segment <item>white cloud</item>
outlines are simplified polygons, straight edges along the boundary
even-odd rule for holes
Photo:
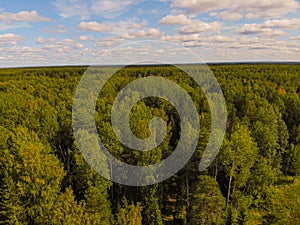
[[[41,38],[40,40],[43,45],[42,48],[44,52],[44,54],[53,54],[51,53],[56,52],[56,54],[66,54],[71,52],[72,50],[72,55],[76,50],[80,49],[83,49],[84,47],[85,46],[81,43],[69,38],[66,38],[64,39],[53,43],[53,40],[47,39],[49,40],[45,40],[44,38]],[[49,51],[53,51],[50,53],[49,52]],[[59,56],[54,56],[57,57]]]
[[[171,7],[176,8],[186,8],[189,13],[202,13],[223,10],[229,10],[232,12],[243,14],[246,13],[246,17],[250,19],[251,18],[276,18],[286,14],[290,12],[296,12],[299,7],[300,9],[300,4],[295,0],[284,0],[286,1],[278,0],[249,0],[245,1],[237,0],[221,0],[223,1],[215,0],[173,0],[171,6]]]
[[[243,18],[243,15],[241,13],[229,11],[225,11],[221,12],[213,12],[208,15],[212,16],[225,20],[233,21],[238,20]]]
[[[76,43],[75,46],[76,49],[81,49],[85,46],[84,45],[80,43]]]
[[[16,35],[11,33],[6,33],[8,34],[0,34],[0,44],[7,44],[16,45],[18,41],[23,40],[24,38],[24,37]]]
[[[88,19],[90,13],[88,7],[88,3],[87,1],[79,0],[71,1],[73,0],[58,0],[54,2],[54,4],[58,11],[60,16],[64,18],[67,18],[75,16],[80,16],[81,19]]]
[[[21,22],[15,23],[9,22],[11,23],[4,22],[0,22],[0,31],[2,31],[12,29],[27,28],[32,27],[26,22]]]
[[[61,24],[58,24],[60,25],[57,25],[45,28],[44,30],[47,32],[56,34],[57,33],[65,33],[69,31],[67,30],[65,25]]]
[[[299,7],[300,6],[298,2],[293,0],[279,1],[281,0],[267,1],[268,0],[260,1],[255,1],[253,0],[253,3],[246,4],[245,7],[249,7],[248,14],[247,12],[246,16],[248,19],[265,18],[278,18],[290,12],[295,12]],[[239,11],[241,11],[242,10],[240,6]]]
[[[99,40],[95,46],[96,47],[108,47],[115,46],[119,44],[125,40],[124,38],[112,36],[110,37],[104,38]]]
[[[34,11],[21,11],[17,13],[14,13],[4,12],[0,14],[0,20],[8,23],[12,21],[16,21],[31,22],[47,22],[52,21],[48,18],[40,16],[36,10],[32,10]]]
[[[82,41],[85,41],[89,39],[89,37],[87,36],[80,36],[78,39]]]
[[[90,48],[84,48],[83,51],[82,49],[80,53],[83,55],[84,55],[88,54],[90,50],[88,49]]]
[[[294,47],[288,46],[291,44],[288,42],[277,40],[272,37],[256,37],[254,38],[240,38],[237,43],[237,47],[238,45],[240,49],[241,48],[252,50],[257,50],[272,51],[276,51],[276,55],[277,54],[281,52],[291,51],[293,48]],[[294,48],[294,50],[298,50],[300,49],[296,49]]]
[[[8,12],[0,11],[0,31],[8,29],[29,27],[26,42],[23,37],[7,32],[0,34],[0,59],[5,57],[5,63],[11,60],[10,66],[22,61],[29,65],[37,63],[39,59],[45,63],[80,63],[92,61],[101,54],[114,48],[108,48],[140,39],[153,39],[174,42],[187,47],[194,47],[193,51],[208,55],[213,62],[217,60],[226,61],[230,59],[236,61],[248,59],[263,59],[268,60],[289,58],[295,59],[300,57],[299,35],[300,21],[293,12],[299,12],[299,0],[250,0],[246,1],[238,0],[155,0],[156,7],[138,8],[132,17],[128,18],[128,14],[118,17],[133,5],[143,0],[54,0],[60,15],[65,18],[76,16],[72,19],[83,19],[67,26],[63,25],[66,21],[58,25],[59,21],[47,25],[42,31],[53,33],[64,33],[66,34],[53,35],[59,40],[51,39],[44,33],[37,34],[38,30],[30,23],[50,21],[48,14],[40,15],[41,11],[36,10]],[[140,54],[149,53],[149,47],[128,49],[127,53],[128,57],[136,51],[140,51]],[[162,55],[167,54],[166,50],[156,49],[152,53]],[[151,19],[147,13],[158,13]],[[79,30],[99,32],[95,33],[82,32]],[[105,33],[105,38],[100,39],[101,33]],[[157,1],[171,2],[163,4]],[[157,8],[156,6],[162,6],[167,8]],[[34,47],[37,42],[39,48]],[[207,18],[207,12],[211,16]],[[204,17],[203,21],[198,20]],[[156,25],[152,23],[158,21]],[[24,46],[25,42],[29,46]]]
[[[209,38],[212,42],[223,43],[231,43],[235,41],[235,38],[225,36],[219,35],[214,35],[216,36],[212,36],[211,39],[209,37],[208,40]]]
[[[79,29],[85,31],[104,32],[102,33],[110,32],[112,29],[109,25],[96,22],[97,21],[91,21],[89,22],[80,22],[78,26]]]
[[[156,38],[162,35],[162,33],[156,28],[150,28],[146,30],[139,30],[136,32],[131,34],[134,36],[142,38]]]
[[[239,36],[209,35],[205,35],[202,33],[196,33],[194,34],[189,34],[170,36],[163,36],[161,40],[180,43],[184,46],[190,48],[194,48],[193,51],[197,51],[200,57],[209,61],[230,61],[253,60],[294,60],[299,58],[300,50],[299,44],[297,44],[296,36],[294,42],[277,40],[276,36],[272,35],[268,36],[260,35],[256,37],[248,36]]]
[[[54,38],[50,38],[52,37],[48,38],[48,41],[51,42],[55,42],[57,40]]]
[[[136,36],[126,33],[121,36],[121,37],[125,39],[134,39],[135,37]]]
[[[291,37],[290,40],[298,40],[296,41],[300,40],[300,36],[294,36],[296,37]]]
[[[248,13],[246,17],[250,19],[255,18],[276,18],[286,14],[290,12],[295,12],[299,7],[300,9],[300,3],[295,0],[284,0],[286,1],[278,0],[251,0],[249,1],[245,1],[245,7],[248,7]],[[240,6],[238,10],[242,10],[242,6]]]
[[[207,12],[215,10],[223,9],[228,7],[229,0],[225,0],[221,1],[217,0],[173,0],[171,6],[171,7],[176,8],[187,8],[189,12],[194,13],[200,13]]]
[[[147,23],[144,21],[141,22],[137,20],[139,19],[134,18],[130,19],[129,21],[129,19],[121,21],[115,22],[107,23],[112,29],[113,30],[109,33],[116,35],[117,36],[121,36],[127,33],[131,33],[135,32],[140,29],[147,26]]]
[[[50,38],[46,39],[40,36],[37,40],[36,43],[39,44],[44,44],[51,43],[55,42],[55,38]]]
[[[2,65],[6,67],[24,66],[33,65],[37,66],[48,65],[68,65],[89,64],[90,60],[89,56],[84,56],[84,52],[85,54],[87,50],[80,48],[83,47],[79,45],[75,46],[66,46],[55,44],[53,44],[46,47],[39,48],[35,48],[30,46],[18,46],[6,47],[3,51],[5,54],[5,63]]]
[[[91,10],[96,12],[99,13],[104,16],[110,18],[112,18],[119,15],[123,12],[125,11],[128,6],[138,2],[139,1],[131,0],[102,0],[100,1],[90,1],[92,2],[91,6]]]
[[[287,34],[283,31],[279,29],[287,29],[294,30],[299,28],[300,26],[300,19],[283,19],[279,20],[275,19],[276,20],[268,20],[261,24],[251,23],[253,24],[243,24],[242,28],[235,30],[239,33],[245,35],[253,35],[258,34],[256,35],[261,35],[272,36],[270,35],[279,36],[283,36]]]
[[[183,34],[194,33],[204,32],[215,31],[219,31],[221,28],[222,27],[220,23],[219,22],[205,23],[207,22],[198,21],[194,21],[192,24],[184,26],[181,28],[180,28],[179,32]]]
[[[162,18],[159,22],[159,24],[166,25],[185,25],[193,23],[191,22],[193,21],[186,16],[182,14],[178,15],[175,16],[173,15],[168,15]]]
[[[78,43],[77,42],[69,38],[65,38],[67,39],[64,39],[59,42],[58,43],[58,44],[63,45],[70,45]]]
[[[225,43],[231,43],[235,42],[235,38],[230,37],[221,35],[203,36],[200,35],[202,34],[190,34],[186,35],[166,36],[161,37],[163,41],[178,42],[182,42],[185,47],[196,47],[205,46],[203,47],[213,46],[219,44],[223,45]]]
[[[101,39],[97,45],[98,46],[104,46],[102,47],[113,46],[119,44],[124,41],[129,39],[144,38],[151,38],[149,39],[156,38],[160,38],[163,34],[159,29],[155,28],[149,28],[145,29],[133,29],[132,31],[123,33],[124,34],[118,35],[120,33],[115,34],[115,36],[113,36]],[[114,30],[110,33],[114,34]]]
[[[163,41],[174,42],[187,42],[199,40],[200,36],[199,34],[190,34],[186,35],[177,35],[173,36],[167,35],[163,36],[162,39]]]
[[[265,21],[263,27],[271,28],[275,28],[292,29],[298,29],[300,26],[300,19],[283,19],[279,20],[269,20]]]
[[[114,18],[118,16],[124,12],[129,6],[140,1],[130,0],[75,0],[56,0],[54,4],[59,12],[59,15],[64,18],[67,18],[75,16],[79,16],[83,20],[88,19],[92,15],[96,15],[101,17],[110,18]]]
[[[266,27],[262,24],[258,24],[254,23],[252,24],[244,24],[242,28],[236,30],[237,33],[245,35],[252,35],[269,36],[283,36],[287,35],[287,33],[281,30],[273,30],[272,28]]]
[[[42,44],[46,42],[46,41],[43,37],[39,37],[37,40],[38,45],[39,44]]]

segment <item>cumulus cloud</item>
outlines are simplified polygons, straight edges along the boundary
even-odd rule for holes
[[[107,24],[112,28],[112,29],[111,33],[117,36],[121,36],[127,33],[129,33],[127,34],[135,32],[138,30],[148,25],[146,23],[144,20],[143,22],[137,21],[134,19],[130,20],[125,20],[117,22],[112,22]]]
[[[75,49],[81,49],[85,46],[81,43],[76,43],[75,45]]]
[[[257,18],[274,18],[279,17],[286,14],[290,12],[296,12],[300,7],[300,3],[295,0],[284,0],[286,1],[278,0],[249,0],[245,1],[237,0],[225,0],[221,1],[217,0],[173,0],[171,6],[171,7],[176,8],[183,8],[187,9],[189,13],[201,13],[217,11],[222,10],[229,10],[232,12],[239,13],[241,14],[246,13],[246,17],[250,19]]]
[[[89,37],[87,36],[80,36],[78,39],[82,41],[85,41],[89,39]]]
[[[242,27],[242,28],[236,30],[237,32],[237,33],[245,35],[253,35],[270,36],[285,36],[287,33],[281,30],[273,30],[272,28],[266,27],[262,24],[258,24],[255,23],[251,24],[244,24]]]
[[[288,34],[280,29],[293,30],[298,29],[300,26],[300,19],[285,19],[277,20],[279,19],[275,19],[273,20],[268,20],[261,24],[251,23],[253,24],[245,24],[240,28],[236,30],[238,34],[249,35],[256,35],[275,36],[283,36]]]
[[[168,35],[164,35],[162,38],[163,41],[174,42],[184,42],[197,41],[201,38],[199,34],[188,34],[184,35],[176,35],[172,36]]]
[[[79,16],[83,20],[88,19],[92,15],[96,15],[101,17],[110,18],[114,18],[118,16],[124,12],[129,6],[138,2],[134,0],[100,0],[102,1],[96,0],[55,0],[54,4],[59,12],[59,15],[64,18],[67,18],[75,16]]]
[[[0,20],[8,23],[12,21],[16,21],[31,22],[47,22],[52,21],[48,18],[40,16],[36,10],[32,10],[34,11],[21,11],[17,13],[14,13],[4,12],[0,14]]]
[[[232,21],[238,20],[243,18],[243,14],[237,12],[227,11],[224,11],[220,12],[213,12],[208,15],[213,16],[219,18],[223,20],[227,20]]]
[[[221,28],[222,27],[220,23],[219,22],[205,23],[207,22],[198,21],[194,21],[192,24],[183,26],[184,27],[180,28],[179,32],[183,34],[194,33],[204,32],[215,31],[219,31]]]
[[[168,15],[162,18],[159,22],[159,24],[164,25],[185,25],[193,23],[191,22],[193,21],[186,16],[186,15],[181,14],[179,15],[175,15],[177,16],[172,15]]]
[[[146,30],[139,30],[131,35],[142,38],[156,38],[162,35],[162,33],[156,28],[150,28]]]
[[[282,16],[290,12],[296,12],[296,11],[300,6],[300,5],[297,1],[293,0],[288,0],[284,1],[276,0],[271,1],[265,0],[260,1],[256,0],[253,0],[248,2],[244,7],[248,7],[248,12],[246,16],[248,19],[265,18],[277,18]],[[240,7],[238,7],[238,10],[240,11],[243,9]]]
[[[282,19],[280,20],[268,20],[264,22],[263,27],[270,28],[275,28],[292,29],[290,30],[298,29],[300,26],[300,19]]]
[[[272,37],[257,37],[247,38],[241,37],[237,42],[235,46],[239,48],[242,48],[252,50],[257,50],[274,51],[278,51],[277,53],[286,51],[287,50],[291,51],[289,50],[293,49],[290,47],[288,42],[277,40]]]
[[[69,38],[66,38],[64,39],[57,43],[57,44],[62,45],[73,45],[77,44],[77,42]]]
[[[111,37],[104,38],[99,40],[96,44],[95,47],[108,47],[115,46],[119,44],[125,40],[124,38],[120,37],[111,36]]]
[[[157,38],[159,39],[163,34],[159,29],[155,28],[147,28],[145,29],[135,29],[129,32],[127,32],[121,35],[107,38],[108,39],[102,39],[102,45],[105,46],[110,46],[115,45],[116,42],[117,44],[121,42],[129,39],[144,38],[151,38],[149,39]]]
[[[188,47],[209,46],[218,44],[231,43],[235,41],[235,38],[221,35],[203,36],[200,34],[188,34],[186,35],[164,36],[162,38],[162,40],[166,41],[175,42],[183,42],[184,46]]]
[[[48,51],[52,51],[58,53],[65,54],[75,51],[79,49],[83,49],[84,47],[85,46],[81,43],[69,38],[66,38],[55,42],[48,39],[48,40],[43,39],[45,38],[40,38],[41,43],[39,44],[43,44],[42,49],[47,52]]]
[[[39,37],[37,40],[37,44],[42,44],[46,42],[46,41],[43,37]]]
[[[167,41],[180,43],[184,46],[190,48],[194,48],[193,51],[198,52],[201,57],[206,60],[217,61],[230,61],[253,60],[259,59],[260,60],[272,59],[273,60],[278,59],[278,60],[282,59],[286,60],[287,58],[284,54],[288,54],[289,59],[294,59],[300,52],[299,44],[296,43],[298,37],[293,38],[295,42],[279,40],[274,35],[244,36],[227,36],[218,34],[216,35],[206,35],[202,33],[175,35],[174,36],[166,35],[162,37],[162,40]]]
[[[40,38],[39,36],[36,42],[38,44],[47,44],[55,42],[57,40],[54,38],[50,38],[46,39],[40,36]]]
[[[300,36],[294,36],[296,37],[291,37],[290,40],[298,40],[296,41],[300,40]]]
[[[228,7],[229,3],[229,0],[217,1],[219,0],[173,0],[171,4],[171,7],[176,8],[187,8],[189,12],[194,13],[200,13],[223,9]]]
[[[78,25],[78,29],[85,31],[101,32],[106,33],[111,31],[112,29],[109,25],[101,23],[99,23],[95,21],[91,21],[89,22],[80,22]]]
[[[128,33],[124,33],[121,37],[125,39],[133,39],[136,37],[133,35]]]
[[[18,43],[17,42],[24,39],[24,37],[16,35],[12,33],[9,33],[5,34],[0,34],[0,45],[3,44],[10,44],[14,45]]]

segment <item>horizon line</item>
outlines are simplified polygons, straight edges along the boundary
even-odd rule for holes
[[[22,66],[24,65],[16,66],[10,66],[4,67],[0,66],[0,69],[7,69],[38,68],[50,68],[69,67],[97,67],[95,66],[102,67],[114,67],[118,66],[123,67],[134,66],[132,67],[139,66],[170,66],[175,65],[173,66],[180,65],[224,65],[245,64],[300,64],[300,60],[298,61],[291,61],[273,60],[269,60],[263,61],[265,60],[259,61],[260,60],[256,61],[212,61],[208,62],[190,63],[183,63],[163,64],[133,64],[128,65],[122,64],[98,64],[93,65],[81,64],[62,64],[42,65],[34,65]]]

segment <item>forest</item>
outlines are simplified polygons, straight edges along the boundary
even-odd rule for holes
[[[82,155],[75,140],[72,125],[72,106],[76,88],[87,68],[83,66],[0,69],[0,224],[15,225],[142,225],[157,225],[244,224],[254,225],[259,224],[300,224],[300,64],[273,64],[213,64],[209,65],[220,85],[226,101],[227,115],[226,134],[219,153],[210,166],[203,172],[199,172],[198,166],[209,139],[211,124],[211,113],[205,94],[195,81],[183,71],[171,65],[139,66],[128,66],[118,71],[105,85],[99,96],[89,96],[96,99],[95,120],[99,134],[106,147],[116,158],[133,165],[146,165],[156,163],[168,157],[177,145],[181,132],[178,114],[170,103],[160,98],[146,98],[136,104],[130,113],[130,123],[132,131],[137,137],[142,139],[150,136],[149,121],[154,117],[159,117],[166,121],[168,134],[158,147],[150,151],[143,152],[131,150],[118,141],[111,126],[110,115],[113,102],[120,91],[129,83],[142,77],[155,76],[167,78],[175,82],[191,96],[198,112],[201,129],[199,133],[199,142],[195,152],[184,168],[167,180],[156,184],[138,187],[118,184],[104,178],[91,168]],[[93,145],[92,137],[88,144]]]

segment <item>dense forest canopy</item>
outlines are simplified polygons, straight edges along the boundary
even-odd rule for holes
[[[173,66],[136,66],[123,68],[110,79],[99,96],[89,96],[97,99],[95,118],[99,135],[104,142],[107,149],[116,157],[129,164],[138,165],[147,165],[159,162],[169,156],[177,145],[180,135],[179,118],[175,108],[168,102],[159,98],[146,98],[134,106],[130,114],[130,125],[133,133],[139,138],[145,138],[150,135],[149,122],[153,117],[160,117],[166,121],[168,134],[156,149],[145,152],[134,151],[121,144],[116,137],[110,121],[110,112],[114,99],[122,88],[134,80],[149,76],[157,76],[167,78],[177,83],[189,93],[198,111],[201,128],[197,149],[188,164],[179,172],[166,181],[149,186],[134,187],[117,184],[105,179],[95,172],[83,158],[74,139],[72,125],[72,110],[73,98],[78,84],[87,67],[20,68],[0,69],[0,224],[79,224],[157,225],[166,224],[300,224],[300,124],[300,64],[239,64],[237,65],[209,65],[210,69],[215,75],[223,91],[226,102],[228,119],[225,139],[218,155],[211,165],[203,173],[198,171],[199,162],[208,142],[211,125],[210,109],[203,91],[187,74]],[[91,137],[87,144],[92,147],[95,140]]]

